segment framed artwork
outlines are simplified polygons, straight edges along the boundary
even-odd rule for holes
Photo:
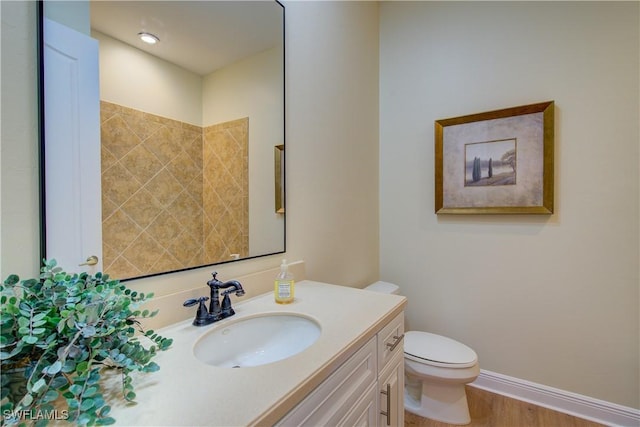
[[[285,214],[285,190],[284,171],[285,173],[284,164],[284,144],[276,145],[274,151],[275,177],[275,212]]]
[[[554,101],[540,103],[439,120],[435,120],[435,214],[553,214],[554,197]]]

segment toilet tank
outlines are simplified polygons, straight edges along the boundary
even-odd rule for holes
[[[364,288],[364,289],[376,292],[384,293],[389,294],[399,294],[399,287],[392,283],[382,281],[378,281],[371,284]]]

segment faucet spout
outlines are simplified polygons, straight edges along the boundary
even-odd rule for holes
[[[207,284],[210,288],[210,299],[209,314],[214,320],[214,322],[230,316],[236,314],[231,307],[231,303],[228,295],[235,292],[236,296],[241,296],[246,294],[239,281],[231,280],[224,282],[217,279],[217,272],[212,272],[212,279],[207,282]],[[219,290],[221,289],[225,289],[222,295],[224,297],[221,305]]]
[[[239,281],[234,280],[230,280],[230,281],[225,282],[221,285],[220,286],[221,289],[226,289],[223,295],[226,295],[235,292],[236,296],[241,296],[245,294],[245,292],[241,285]]]

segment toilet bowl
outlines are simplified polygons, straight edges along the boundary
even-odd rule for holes
[[[423,417],[451,424],[464,425],[471,422],[466,395],[465,385],[474,381],[479,376],[479,366],[476,353],[469,347],[450,338],[426,332],[416,331],[405,332],[404,343],[405,386],[405,410]],[[386,282],[377,282],[366,287],[367,290],[385,293],[399,294],[399,286]]]

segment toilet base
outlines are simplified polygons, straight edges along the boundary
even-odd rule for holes
[[[435,383],[420,380],[416,378],[407,377],[404,395],[405,399],[405,408],[407,411],[422,417],[450,424],[461,425],[468,425],[471,421],[465,389],[465,384]]]

